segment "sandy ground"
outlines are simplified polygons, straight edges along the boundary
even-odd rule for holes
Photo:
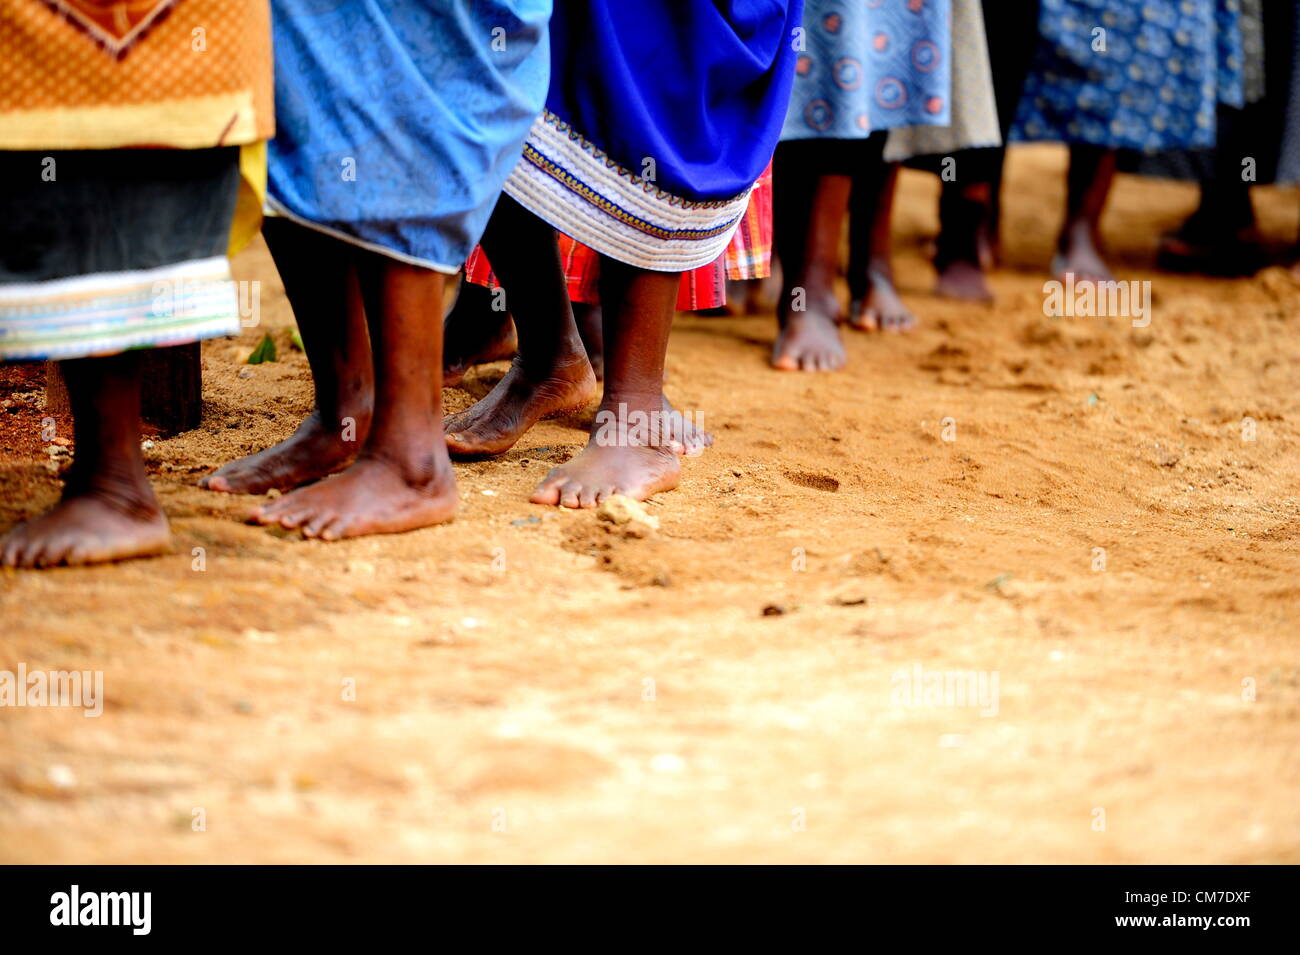
[[[765,369],[772,317],[678,318],[669,361],[671,397],[716,432],[717,447],[686,465],[682,487],[651,505],[663,526],[652,540],[615,535],[593,516],[528,505],[526,495],[547,470],[582,446],[582,418],[545,423],[499,461],[456,465],[463,504],[455,524],[403,536],[334,543],[305,542],[240,523],[256,499],[213,496],[194,485],[212,467],[289,434],[310,403],[304,357],[288,348],[291,319],[264,248],[245,253],[238,270],[265,283],[263,324],[278,337],[282,361],[239,374],[262,329],[204,349],[208,405],[201,430],[156,444],[147,454],[176,535],[174,555],[108,568],[0,573],[0,668],[102,670],[107,704],[97,720],[70,709],[0,709],[0,859],[9,862],[525,861],[620,862],[1300,862],[1300,325],[1300,288],[1280,268],[1232,283],[1150,272],[1155,237],[1192,208],[1190,187],[1121,177],[1107,219],[1107,236],[1121,276],[1153,281],[1154,320],[1143,330],[1120,318],[1044,318],[1042,281],[1062,200],[1062,153],[1042,147],[1014,153],[1005,228],[1008,268],[996,275],[997,309],[938,302],[922,251],[935,226],[935,181],[907,173],[896,218],[901,286],[924,323],[911,337],[849,335],[850,370],[820,378]],[[39,439],[39,381],[12,369],[0,490],[0,527],[45,508],[58,493]],[[967,670],[998,681],[993,707],[902,695],[903,681]],[[1295,235],[1296,194],[1260,189],[1256,203],[1274,243]],[[498,363],[445,393],[448,409],[464,407],[504,371]]]

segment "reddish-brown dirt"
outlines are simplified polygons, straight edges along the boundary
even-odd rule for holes
[[[679,318],[669,355],[670,395],[680,408],[702,412],[718,443],[685,466],[682,487],[650,505],[663,527],[649,540],[613,535],[595,517],[526,503],[545,470],[582,446],[584,418],[544,422],[502,459],[455,466],[463,503],[455,524],[408,535],[325,544],[242,524],[256,498],[214,496],[194,486],[213,467],[287,436],[310,405],[309,370],[288,342],[293,322],[262,246],[243,255],[239,273],[264,282],[262,328],[205,346],[206,413],[200,430],[154,443],[147,457],[176,536],[173,555],[103,568],[0,573],[0,668],[102,670],[104,715],[49,708],[0,709],[0,858],[9,862],[544,862],[1298,862],[1300,847],[1300,286],[1280,267],[1234,282],[1152,272],[1155,238],[1192,209],[1192,188],[1120,177],[1104,232],[1122,278],[1151,279],[1155,302],[1149,328],[1118,318],[1046,318],[1043,276],[1063,199],[1063,154],[1026,147],[1013,153],[996,308],[936,301],[922,250],[935,225],[935,181],[907,173],[896,218],[900,286],[923,323],[910,337],[849,334],[850,368],[825,377],[771,372],[765,365],[773,318]],[[0,417],[0,528],[48,507],[58,490],[44,450],[39,369],[9,368]],[[995,708],[903,697],[900,681],[960,671],[998,679]],[[1296,193],[1262,188],[1255,196],[1266,234],[1279,246],[1296,235]],[[486,392],[505,366],[494,364],[445,394],[451,411]],[[281,361],[240,371],[264,327],[278,338]]]

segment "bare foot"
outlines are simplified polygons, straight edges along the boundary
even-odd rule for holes
[[[993,302],[994,297],[987,285],[984,269],[975,263],[963,260],[953,260],[940,270],[935,289],[936,295],[947,298],[976,303],[988,304]]]
[[[1105,282],[1113,280],[1113,275],[1102,258],[1095,239],[1086,225],[1080,224],[1067,229],[1062,239],[1062,244],[1052,262],[1052,271],[1055,278],[1064,281],[1067,275],[1073,273],[1076,282]]]
[[[364,443],[369,423],[369,414],[356,416],[350,428],[346,423],[331,427],[325,425],[318,410],[313,410],[291,437],[269,448],[228,464],[200,480],[200,487],[218,492],[257,494],[273,489],[288,490],[319,479],[343,469],[354,459]]]
[[[612,494],[625,494],[640,502],[659,492],[674,489],[679,484],[680,468],[679,457],[666,447],[649,447],[602,445],[593,441],[574,459],[551,470],[529,499],[533,503],[563,506],[569,508],[594,508]]]
[[[777,306],[781,290],[781,283],[778,264],[774,262],[771,274],[763,279],[742,281],[737,284],[745,285],[745,290],[743,314],[759,314],[774,310]],[[729,298],[731,294],[730,288],[733,283],[729,282],[728,289]]]
[[[513,358],[517,352],[518,346],[515,324],[507,314],[502,322],[497,313],[492,313],[480,321],[457,320],[447,322],[444,327],[443,368],[443,387],[450,387],[460,384],[468,370],[475,365]]]
[[[506,374],[486,396],[468,409],[448,417],[445,426],[447,447],[452,454],[463,456],[499,455],[512,447],[524,433],[540,420],[584,409],[594,401],[598,393],[596,378],[590,364],[583,355],[564,363],[554,365],[539,381],[530,377],[518,358]]]
[[[866,331],[886,330],[896,332],[905,332],[913,330],[917,324],[916,318],[902,301],[890,278],[883,273],[872,271],[869,275],[870,289],[864,299],[851,303],[848,322],[852,327]]]
[[[92,564],[152,555],[168,551],[170,529],[150,489],[147,501],[134,499],[129,504],[116,495],[95,491],[67,496],[47,514],[16,526],[0,540],[0,566],[26,568]]]
[[[1235,229],[1225,226],[1214,232],[1185,226],[1181,231],[1161,236],[1157,254],[1157,265],[1168,272],[1197,273],[1225,277],[1241,277],[1253,275],[1266,265],[1268,260],[1261,237],[1254,228]]]
[[[714,440],[713,436],[697,423],[696,419],[677,412],[665,395],[663,401],[664,419],[667,423],[667,435],[668,447],[676,454],[688,457],[696,457],[713,444]]]
[[[809,302],[807,310],[797,311],[782,309],[779,314],[780,331],[774,345],[771,363],[773,367],[782,370],[825,371],[837,370],[843,367],[847,359],[837,326],[838,308],[835,298],[831,297],[819,303]]]
[[[300,530],[304,537],[330,540],[374,534],[400,533],[448,521],[454,516],[458,501],[454,478],[449,461],[435,455],[423,466],[414,470],[379,456],[361,456],[343,472],[312,485],[299,489],[255,510],[249,522]]]

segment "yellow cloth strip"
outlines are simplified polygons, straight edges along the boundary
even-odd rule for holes
[[[251,91],[245,91],[135,105],[18,110],[0,113],[0,150],[106,149],[146,146],[186,148],[208,148],[220,145],[242,145],[259,141],[259,135]]]
[[[228,253],[231,257],[247,246],[257,235],[261,229],[262,213],[267,191],[267,143],[263,140],[241,146],[240,165],[241,178],[235,215],[232,223]]]

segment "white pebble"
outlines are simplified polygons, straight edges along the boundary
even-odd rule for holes
[[[686,767],[685,761],[680,756],[670,753],[662,753],[653,757],[650,764],[652,770],[661,773],[678,773],[684,771]]]
[[[53,786],[60,789],[70,789],[76,786],[77,780],[76,776],[71,768],[63,764],[54,764],[48,768],[48,779]]]

